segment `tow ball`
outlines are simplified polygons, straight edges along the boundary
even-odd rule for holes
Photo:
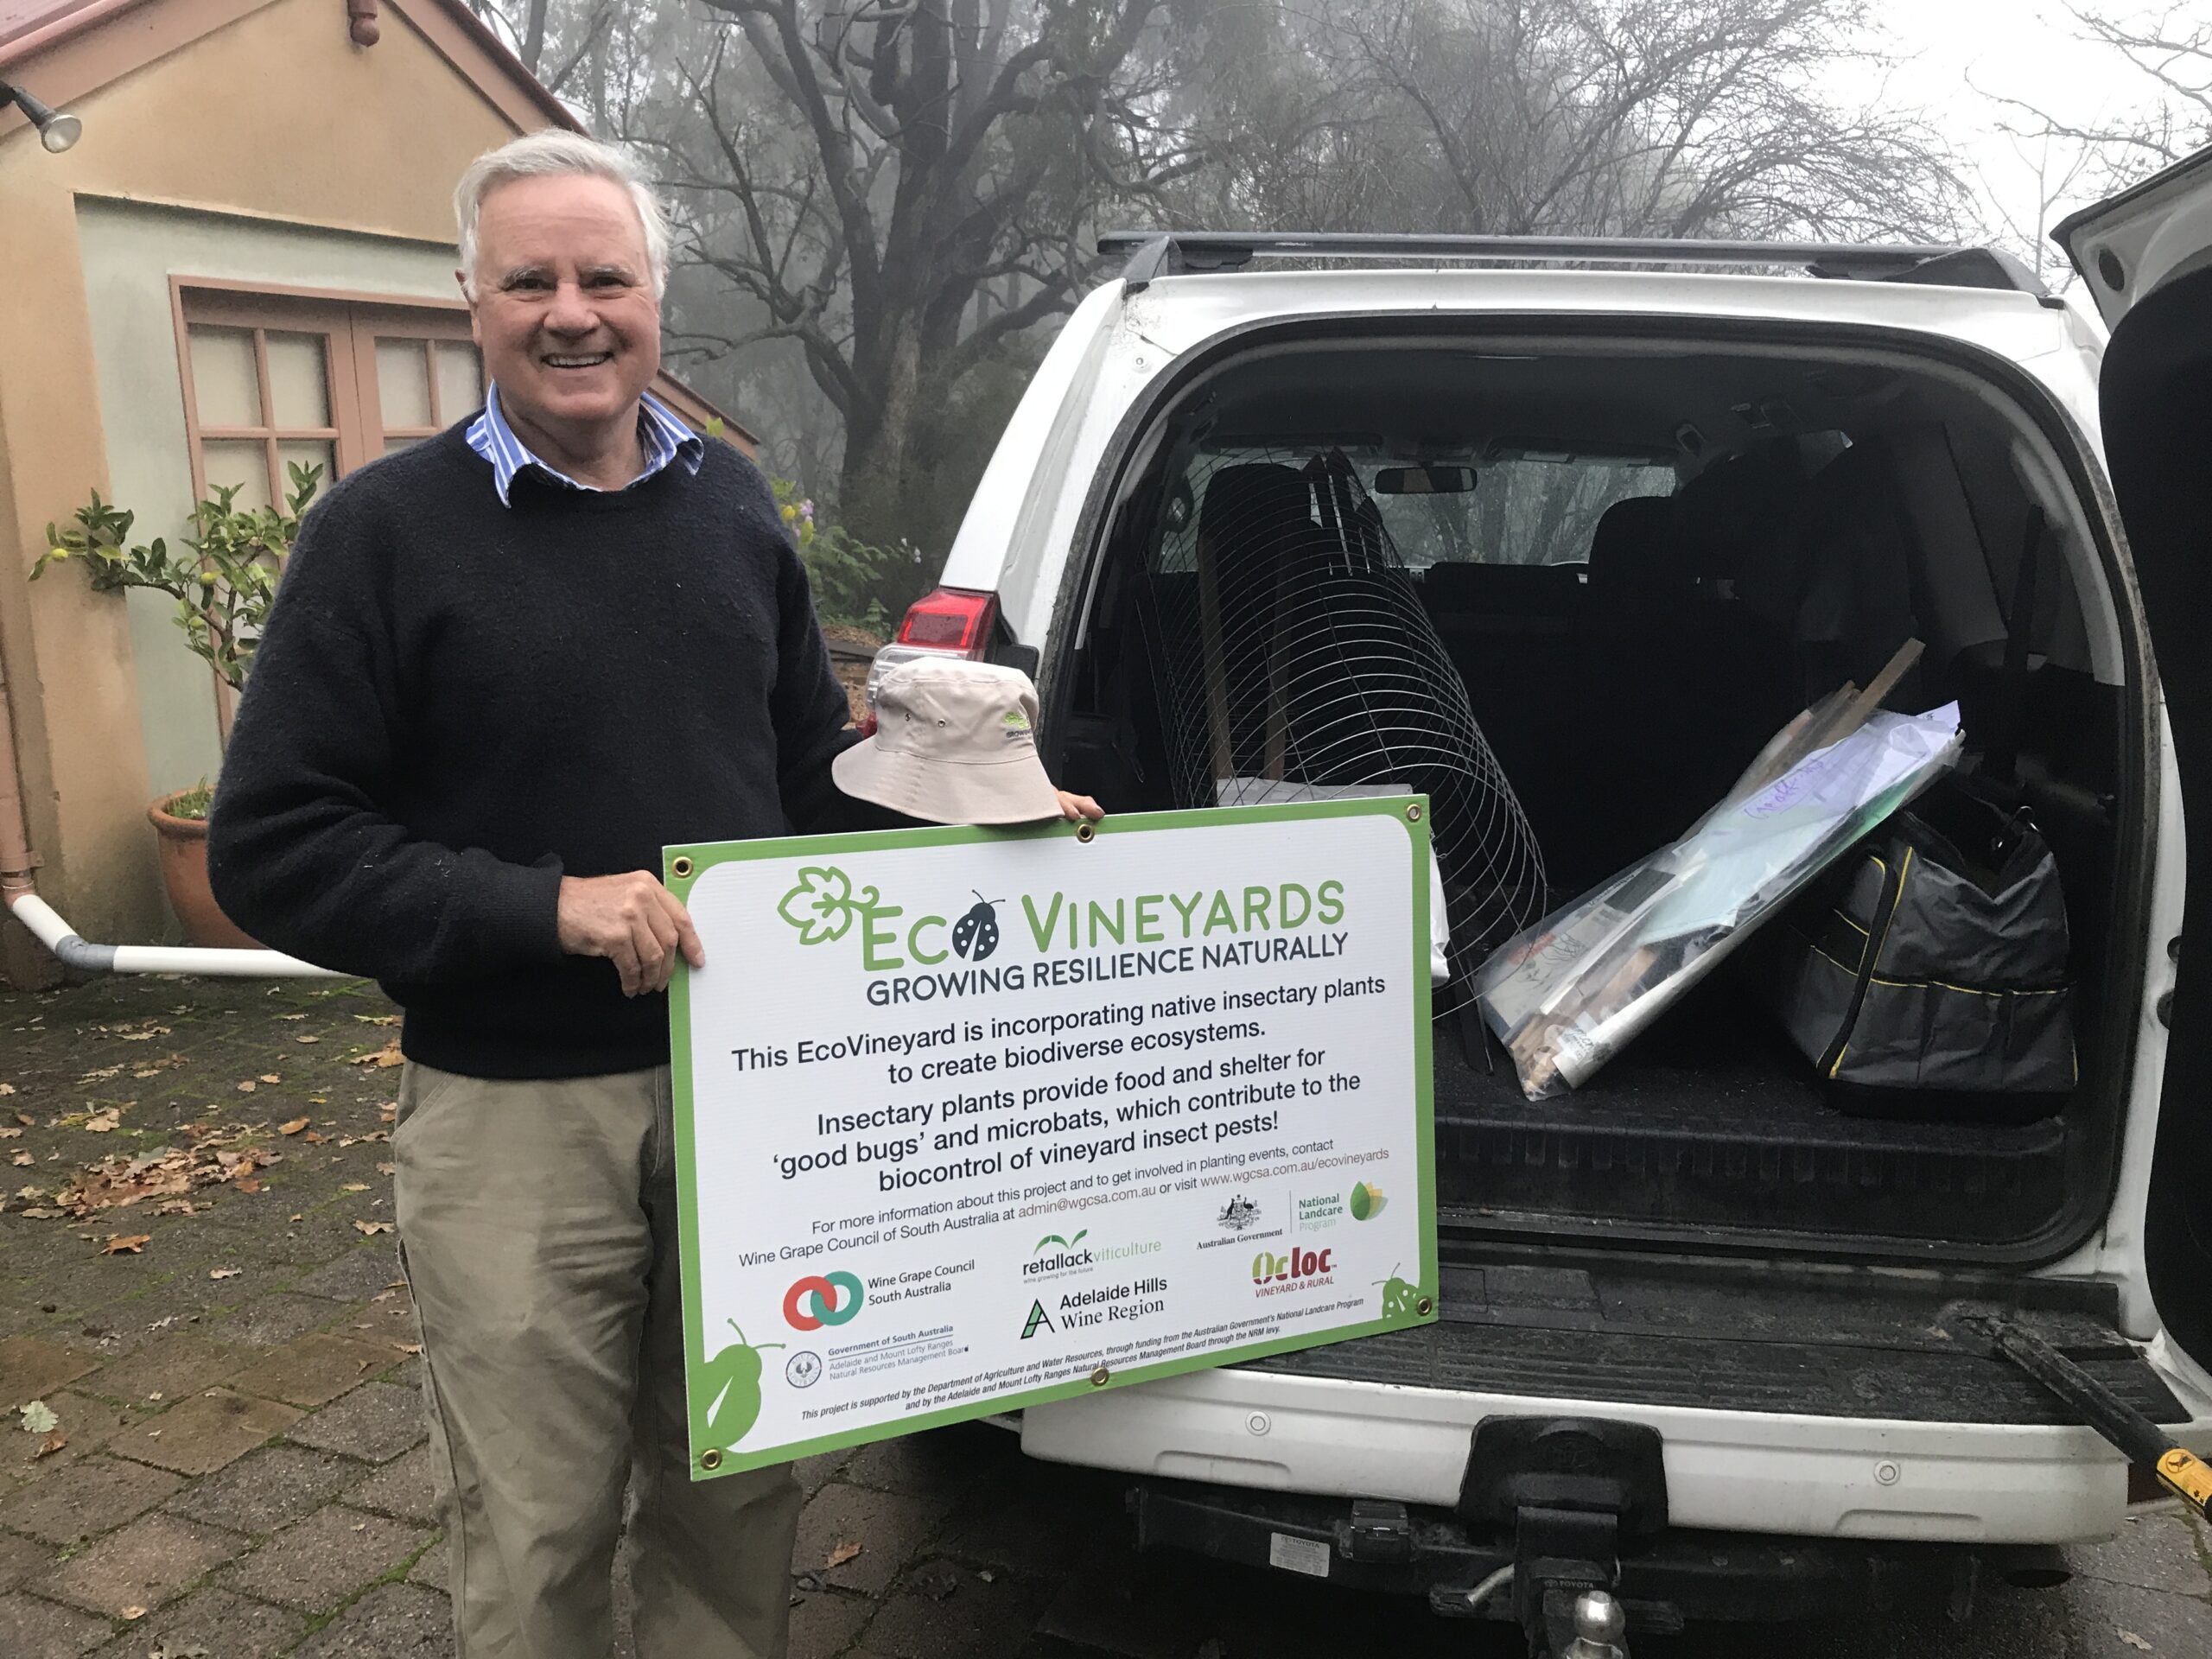
[[[1552,1659],[1630,1659],[1625,1643],[1626,1616],[1618,1600],[1609,1592],[1599,1588],[1580,1591],[1573,1605],[1573,1639]],[[1465,1593],[1465,1612],[1478,1614],[1492,1596],[1512,1585],[1516,1569],[1510,1566],[1496,1570]]]

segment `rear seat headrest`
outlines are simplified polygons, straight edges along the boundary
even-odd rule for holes
[[[1281,463],[1255,462],[1225,466],[1214,472],[1206,482],[1198,522],[1199,533],[1224,552],[1237,550],[1258,540],[1271,540],[1313,525],[1311,496],[1307,481],[1298,469]]]
[[[1591,589],[1608,602],[1669,597],[1693,591],[1696,577],[1682,543],[1675,501],[1669,497],[1630,497],[1610,505],[1599,519],[1593,534],[1589,554],[1588,579]]]

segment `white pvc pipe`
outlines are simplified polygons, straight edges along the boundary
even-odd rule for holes
[[[126,973],[163,973],[235,977],[348,976],[270,950],[97,944],[83,940],[57,912],[34,892],[9,893],[8,904],[14,915],[66,965],[87,970]]]

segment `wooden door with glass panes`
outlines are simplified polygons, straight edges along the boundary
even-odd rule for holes
[[[356,307],[353,335],[356,378],[363,391],[364,420],[378,454],[394,453],[440,431],[483,406],[481,360],[472,340],[465,311],[437,315],[413,309]]]
[[[294,498],[293,466],[318,468],[317,497],[338,477],[451,424],[481,405],[481,371],[463,308],[386,306],[334,298],[253,292],[179,282],[174,288],[192,484],[196,501],[228,488],[240,507],[264,508]],[[216,677],[218,725],[227,734],[234,702],[229,686]]]
[[[346,307],[303,300],[195,291],[185,295],[182,368],[194,499],[206,499],[220,488],[235,488],[240,506],[265,507],[289,496],[291,464],[318,467],[322,486],[364,461]]]

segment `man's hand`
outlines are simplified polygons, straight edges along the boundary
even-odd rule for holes
[[[1091,798],[1058,789],[1057,792],[1062,817],[1067,821],[1073,822],[1086,818],[1094,821],[1103,820],[1104,814],[1103,808]]]
[[[559,943],[566,954],[606,957],[616,966],[625,995],[632,996],[664,991],[672,975],[678,950],[695,970],[704,966],[703,949],[685,907],[650,873],[642,871],[592,878],[563,877],[559,886],[556,921]]]

